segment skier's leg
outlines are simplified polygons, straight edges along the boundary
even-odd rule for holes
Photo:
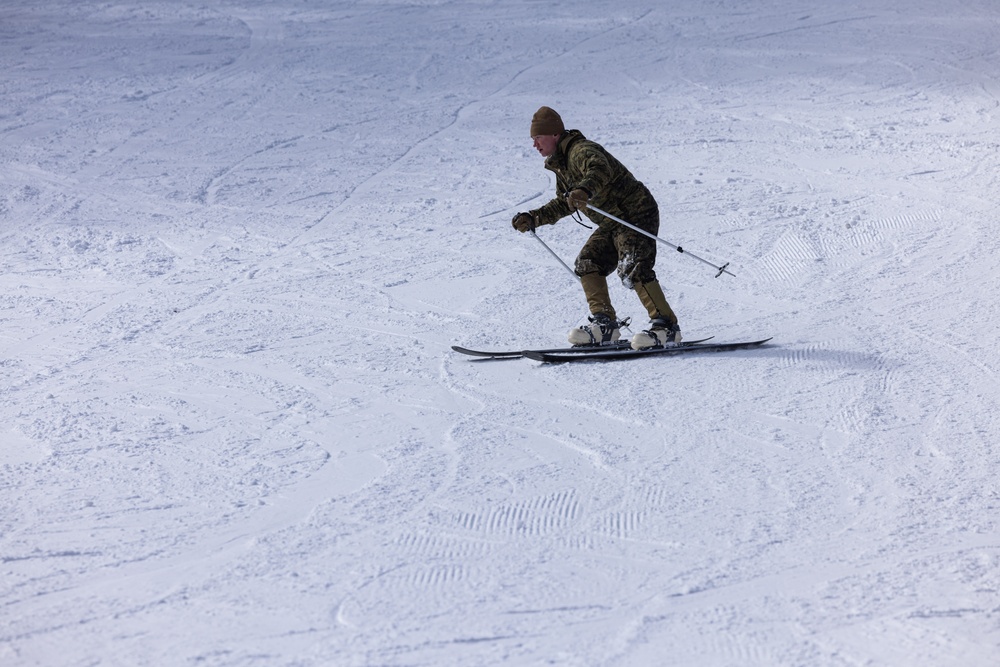
[[[612,319],[616,319],[616,313],[611,301],[610,295],[606,276],[599,273],[591,273],[581,276],[581,283],[586,297],[591,315],[604,314]]]
[[[681,340],[677,317],[667,301],[653,268],[656,260],[656,242],[648,237],[623,227],[616,239],[616,247],[620,258],[618,271],[624,285],[633,289],[650,317],[650,328],[632,336],[632,347],[636,349],[673,343],[677,343]],[[654,206],[646,216],[638,216],[636,225],[651,231],[658,229],[658,214]]]
[[[635,287],[640,300],[647,309],[651,320],[649,328],[633,335],[630,345],[635,349],[639,349],[680,343],[681,335],[677,320],[664,295],[658,281],[654,280]]]
[[[635,290],[640,301],[646,309],[651,321],[656,320],[663,320],[672,329],[677,328],[678,321],[664,294],[658,281],[654,277],[653,281],[635,285]]]
[[[569,333],[569,342],[574,345],[586,345],[613,342],[620,337],[620,324],[610,298],[607,280],[607,275],[613,271],[616,264],[617,254],[610,234],[607,229],[598,228],[587,241],[576,260],[575,271],[580,278],[590,314],[589,323],[573,328]]]

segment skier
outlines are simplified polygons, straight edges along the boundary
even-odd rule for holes
[[[659,217],[657,204],[648,189],[602,146],[586,139],[579,130],[566,130],[559,114],[544,105],[531,117],[530,132],[534,147],[545,159],[544,167],[556,173],[556,197],[538,209],[517,213],[512,220],[513,227],[522,234],[541,225],[552,224],[579,210],[598,226],[584,245],[575,262],[574,271],[580,278],[590,310],[589,323],[570,330],[569,341],[572,345],[606,344],[618,340],[625,321],[619,321],[611,301],[606,277],[616,270],[624,286],[635,291],[650,318],[650,328],[632,336],[631,347],[638,349],[678,344],[682,340],[677,318],[668,303],[655,274],[656,243],[651,239],[589,209],[587,205],[592,204],[653,234],[658,233]]]

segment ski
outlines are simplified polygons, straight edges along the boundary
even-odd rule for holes
[[[618,340],[614,343],[603,345],[592,345],[544,349],[497,351],[487,351],[470,349],[461,346],[453,345],[451,349],[462,354],[484,359],[516,359],[525,356],[528,351],[534,354],[556,354],[572,356],[581,355],[588,355],[605,352],[626,351],[631,350],[630,342]],[[708,341],[711,337],[692,341],[682,341],[681,347],[698,344]]]
[[[628,349],[612,350],[593,350],[579,354],[567,354],[555,352],[525,351],[522,356],[534,360],[549,363],[556,363],[591,360],[607,361],[633,359],[657,355],[674,355],[693,352],[713,352],[758,348],[772,339],[768,338],[763,340],[726,343],[708,343],[700,342],[683,343],[677,346],[652,348],[637,350]]]

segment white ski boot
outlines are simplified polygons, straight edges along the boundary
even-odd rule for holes
[[[679,326],[670,327],[666,320],[662,319],[653,319],[650,328],[633,335],[631,339],[631,347],[636,350],[654,347],[667,347],[679,345],[681,341],[681,334]]]
[[[568,339],[571,345],[578,346],[603,345],[614,343],[619,340],[621,327],[627,324],[618,321],[603,313],[598,313],[588,318],[589,324],[582,325],[573,329],[569,332]]]

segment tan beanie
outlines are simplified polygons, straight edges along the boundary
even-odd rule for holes
[[[563,133],[565,129],[562,119],[556,111],[546,106],[542,106],[535,113],[532,118],[530,129],[530,137],[542,135],[559,135]]]

